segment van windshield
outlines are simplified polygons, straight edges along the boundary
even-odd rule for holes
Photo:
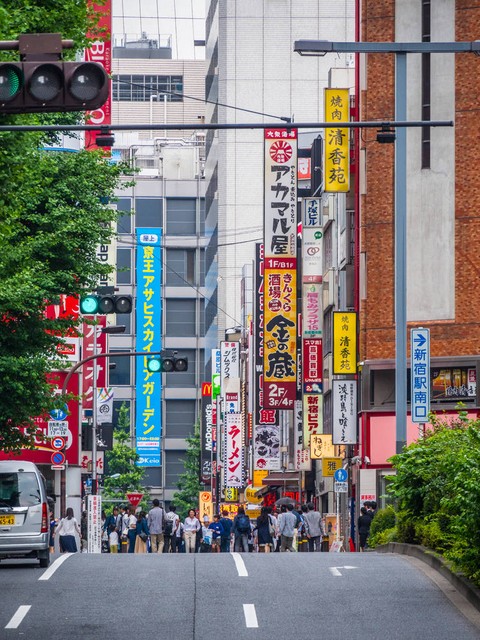
[[[0,473],[0,507],[27,507],[39,504],[41,501],[41,495],[37,477],[35,473],[31,472],[14,472],[10,473]]]

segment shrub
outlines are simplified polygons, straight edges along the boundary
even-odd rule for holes
[[[395,509],[391,506],[387,506],[387,507],[378,511],[372,521],[370,529],[370,536],[373,536],[386,530],[395,527],[396,519]]]
[[[418,544],[419,542],[416,531],[416,520],[410,512],[404,511],[397,512],[397,523],[398,541],[400,542],[412,544]]]
[[[378,532],[368,537],[368,546],[371,548],[391,542],[397,541],[398,537],[397,528],[395,527],[391,527]]]

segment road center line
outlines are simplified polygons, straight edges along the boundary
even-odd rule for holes
[[[254,604],[243,604],[244,612],[246,623],[247,628],[258,628],[258,622],[257,618]]]
[[[235,562],[239,578],[240,577],[248,577],[248,573],[245,566],[244,562],[241,556],[238,552],[232,552],[231,554]]]
[[[15,629],[19,626],[31,607],[31,605],[21,605],[8,623],[5,627],[5,629]]]
[[[67,560],[70,556],[75,555],[73,553],[69,553],[62,555],[58,558],[55,561],[37,580],[48,580],[55,572],[59,568],[61,564]]]

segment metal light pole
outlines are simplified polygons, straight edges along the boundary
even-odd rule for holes
[[[396,452],[400,453],[406,443],[407,392],[407,320],[406,313],[407,295],[406,271],[407,233],[406,229],[407,219],[407,153],[406,130],[403,126],[397,129],[395,148],[395,278],[394,282],[395,298],[395,328],[396,360],[395,383],[396,437]],[[322,56],[329,52],[372,53],[394,53],[396,58],[395,89],[395,120],[400,121],[406,120],[407,92],[406,57],[408,53],[449,53],[472,52],[480,56],[480,41],[468,42],[424,42],[412,43],[390,42],[337,42],[306,40],[299,40],[294,43],[294,51],[305,56]]]

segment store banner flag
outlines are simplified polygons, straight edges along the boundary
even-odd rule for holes
[[[137,228],[137,245],[136,284],[137,288],[136,317],[137,333],[135,351],[156,352],[162,349],[161,287],[162,277],[161,241],[162,235],[162,228]],[[147,367],[147,356],[135,358],[136,364],[136,451],[139,456],[138,467],[156,467],[161,465],[161,436],[162,428],[161,417],[162,374],[150,372]]]
[[[225,445],[224,474],[224,483],[225,487],[241,488],[244,484],[243,480],[244,470],[244,461],[242,441],[242,414],[238,413],[225,414]]]
[[[357,374],[357,314],[354,312],[345,312],[342,311],[333,313],[333,374],[336,375]]]
[[[357,384],[355,380],[332,380],[333,409],[333,444],[344,445],[357,444]]]
[[[324,192],[349,192],[349,129],[336,126],[340,123],[349,121],[349,89],[324,89],[325,105],[325,121],[335,125],[325,129],[325,151]]]

